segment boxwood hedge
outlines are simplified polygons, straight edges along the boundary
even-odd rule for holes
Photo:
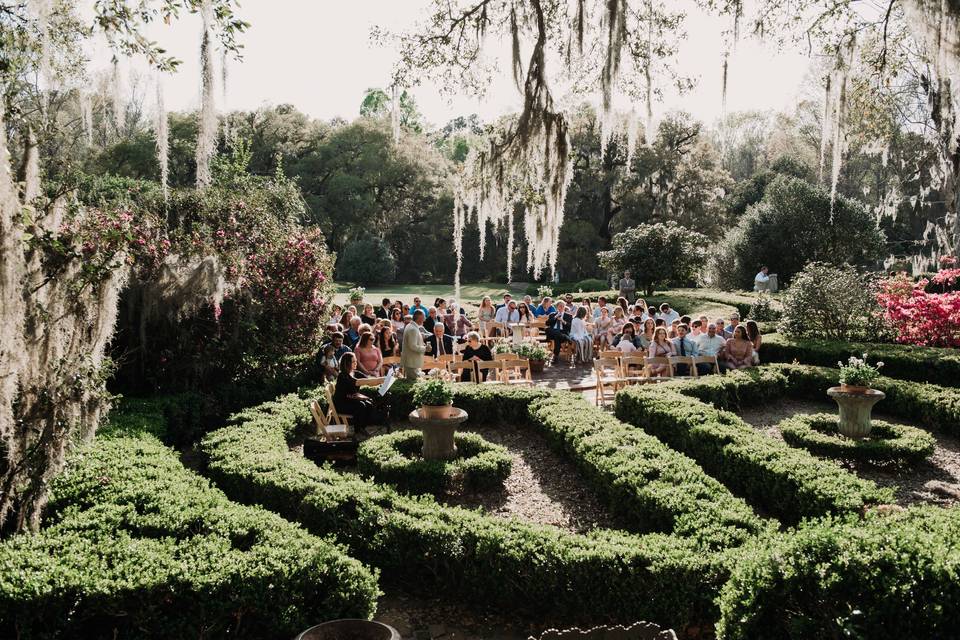
[[[936,442],[927,432],[913,427],[874,420],[869,438],[846,438],[839,434],[838,417],[834,414],[795,415],[780,422],[778,427],[785,442],[793,446],[805,449],[816,455],[841,459],[877,463],[918,464],[933,454]]]
[[[794,524],[805,518],[840,513],[858,513],[868,505],[891,502],[894,494],[888,489],[878,488],[873,482],[859,478],[831,462],[818,459],[805,451],[796,449],[757,431],[735,415],[715,408],[699,400],[717,396],[735,397],[749,389],[764,390],[762,376],[737,375],[733,376],[714,376],[688,385],[690,394],[685,396],[683,382],[630,387],[616,395],[616,414],[621,420],[636,425],[698,461],[705,469],[737,493],[786,524]]]
[[[718,636],[728,640],[836,638],[890,639],[909,638],[940,640],[956,638],[960,627],[960,510],[931,507],[915,507],[896,514],[869,514],[866,520],[849,518],[820,522],[791,533],[760,539],[743,554],[722,592]]]
[[[208,482],[184,468],[174,453],[148,434],[100,439],[73,454],[67,471],[54,482],[50,518],[39,534],[14,536],[0,544],[0,637],[11,638],[184,638],[217,637],[260,638],[291,634],[323,619],[372,616],[378,592],[376,573],[350,557],[341,549],[264,510],[232,503]]]
[[[451,460],[426,460],[419,455],[423,445],[423,434],[417,430],[405,430],[370,438],[360,445],[357,455],[358,468],[361,474],[395,486],[403,491],[416,494],[421,493],[440,494],[450,489],[462,488],[468,491],[490,490],[501,486],[510,473],[513,459],[506,448],[492,443],[473,433],[455,433],[457,457]]]
[[[871,362],[884,361],[883,373],[893,378],[918,382],[926,382],[949,387],[960,387],[960,349],[922,347],[907,345],[875,343],[859,343],[825,340],[792,339],[780,334],[764,335],[760,354],[763,362],[799,362],[804,364],[828,367],[836,367],[838,361],[846,361],[851,356],[859,357],[867,353]]]

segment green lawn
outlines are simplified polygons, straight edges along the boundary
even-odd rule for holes
[[[424,305],[430,306],[436,297],[441,297],[448,300],[454,296],[453,284],[392,284],[394,285],[372,286],[365,289],[364,302],[378,306],[384,297],[388,297],[392,300],[398,299],[410,305],[415,295],[420,296]],[[486,282],[461,285],[460,302],[478,303],[484,295],[490,295],[495,301],[499,301],[504,293],[509,292],[516,296],[523,296],[528,283],[514,283],[510,284]],[[350,284],[338,284],[334,301],[339,304],[349,303],[348,291],[354,286]],[[468,310],[473,308],[473,304],[466,304]]]

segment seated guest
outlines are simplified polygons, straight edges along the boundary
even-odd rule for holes
[[[352,349],[357,345],[360,336],[359,332],[362,324],[360,316],[354,316],[350,318],[349,327],[344,335],[344,342]]]
[[[431,335],[425,339],[427,347],[426,354],[436,359],[440,356],[445,355],[452,355],[454,352],[454,337],[445,333],[445,325],[441,322],[436,322],[433,327],[433,331]]]
[[[574,301],[572,293],[566,293],[563,298],[567,312],[571,314],[571,315],[575,315],[577,307],[576,303]]]
[[[664,319],[662,318],[656,318],[654,322],[655,322],[655,327],[662,327],[666,330],[666,324]]]
[[[707,325],[707,332],[700,335],[697,341],[698,356],[714,356],[718,358],[718,361],[723,359],[726,340],[719,335],[715,324],[711,323]],[[697,365],[699,374],[704,375],[710,373],[713,369],[712,365],[702,363]]]
[[[343,311],[339,320],[339,324],[344,327],[350,327],[350,321],[354,314],[348,309]]]
[[[331,342],[323,347],[320,363],[324,381],[331,382],[335,380],[339,372],[339,362],[335,355],[335,348]]]
[[[627,322],[625,315],[621,307],[615,306],[613,309],[613,316],[610,324],[607,330],[608,338],[608,342],[612,344],[614,338],[622,332],[623,328]]]
[[[654,335],[656,327],[656,322],[652,317],[647,317],[642,324],[642,333],[638,337],[639,347],[644,350],[648,349],[650,344],[654,341]]]
[[[668,330],[668,338],[672,339],[677,337],[677,328],[681,323],[680,318],[673,320]]]
[[[409,313],[411,316],[418,310],[422,311],[425,317],[427,316],[428,310],[425,306],[422,305],[421,299],[419,296],[415,296],[413,300],[413,305],[409,309]]]
[[[597,305],[593,311],[594,318],[599,318],[603,309],[608,309],[608,314],[609,316],[612,312],[607,305],[607,300],[605,296],[599,296],[598,298]]]
[[[497,323],[504,324],[516,323],[520,320],[516,302],[509,300],[506,304],[498,309],[496,313],[495,320]]]
[[[581,299],[580,307],[586,308],[588,312],[587,322],[591,322],[594,317],[593,315],[593,311],[590,298],[586,297]]]
[[[622,333],[614,338],[611,347],[625,353],[631,353],[638,350],[642,350],[642,346],[640,340],[636,335],[635,330],[635,324],[628,322],[623,326]]]
[[[556,311],[548,316],[546,327],[546,336],[548,340],[552,340],[554,344],[554,361],[556,362],[563,344],[570,341],[570,332],[573,318],[570,314],[566,312],[566,306],[563,301],[559,301],[556,306]]]
[[[340,370],[336,380],[333,398],[333,402],[337,412],[352,416],[351,421],[357,430],[362,430],[371,423],[374,410],[373,400],[361,393],[353,374],[355,367],[355,354],[346,352],[340,359]]]
[[[450,305],[450,310],[445,319],[445,324],[447,328],[447,332],[459,338],[464,337],[473,327],[472,323],[467,316],[464,309],[455,303]]]
[[[330,324],[335,323],[339,323],[342,317],[343,309],[340,305],[334,304],[331,308],[329,317],[327,323]]]
[[[363,324],[373,326],[377,321],[377,317],[371,304],[367,304],[363,306],[363,311],[360,317]]]
[[[671,309],[670,305],[665,302],[660,305],[660,311],[656,318],[663,319],[666,326],[670,326],[674,320],[679,320],[680,316],[675,310]]]
[[[400,356],[399,341],[392,325],[389,321],[382,321],[380,330],[377,337],[377,345],[383,357]]]
[[[478,310],[478,318],[482,329],[487,322],[494,321],[496,313],[496,311],[489,296],[484,296]]]
[[[424,328],[428,334],[432,332],[434,325],[439,321],[438,315],[438,311],[436,307],[433,306],[428,309],[423,325]],[[442,324],[442,321],[439,322]]]
[[[405,303],[404,303],[400,305],[401,311],[401,315],[404,316],[410,315],[412,318],[413,312],[410,306]]]
[[[571,324],[570,339],[576,344],[576,361],[583,363],[591,362],[593,359],[593,338],[588,328],[585,320],[588,316],[589,310],[582,306],[578,308]]]
[[[689,327],[690,327],[692,319],[689,315],[684,315],[680,317],[680,322],[681,324],[685,324]]]
[[[642,325],[645,320],[647,319],[645,307],[638,303],[633,306],[632,314],[628,320],[638,326]]]
[[[533,321],[534,317],[526,303],[520,302],[517,307],[518,318],[520,323],[528,324]]]
[[[690,335],[692,339],[696,340],[700,335],[704,333],[702,321],[699,319],[692,321],[692,327]]]
[[[610,339],[608,334],[608,330],[611,326],[612,320],[609,314],[609,310],[605,305],[600,311],[600,315],[595,318],[595,334],[600,350],[606,348],[610,343]]]
[[[503,302],[495,306],[497,311],[506,306],[512,301],[512,295],[506,292],[503,296]]]
[[[667,330],[663,327],[659,327],[655,330],[653,342],[650,345],[648,351],[649,357],[669,357],[675,355],[673,343],[668,340],[667,335]],[[649,366],[650,375],[656,377],[668,375],[670,370],[669,364],[654,364]]]
[[[365,377],[378,377],[380,374],[380,369],[382,362],[382,355],[380,349],[374,344],[374,335],[370,332],[365,332],[360,338],[357,346],[354,350],[357,372]]]
[[[540,304],[535,308],[533,313],[535,317],[547,316],[556,312],[556,308],[552,305],[552,299],[548,296],[544,296]]]
[[[727,338],[725,330],[725,320],[722,318],[716,318],[715,322],[717,329],[717,333],[726,339]]]
[[[736,329],[740,323],[740,317],[738,313],[733,313],[729,318],[730,324],[724,328],[724,337],[728,339],[732,338]]]
[[[752,320],[748,320],[746,323],[747,334],[753,346],[753,365],[760,365],[759,354],[759,350],[762,343],[762,335],[756,322]]]
[[[481,344],[479,332],[471,331],[466,335],[466,345],[462,351],[462,356],[464,361],[493,361],[493,355],[490,349],[487,345]],[[464,370],[461,374],[461,381],[471,381],[472,372],[468,370]],[[482,379],[486,380],[489,370],[482,370]]]
[[[390,299],[385,297],[382,300],[381,306],[377,309],[375,314],[378,319],[388,319],[391,314],[391,303]]]
[[[688,335],[689,329],[687,324],[681,323],[677,328],[677,336],[673,340],[675,355],[694,357],[698,355],[698,347],[695,341]],[[685,364],[677,364],[675,368],[677,375],[685,376],[689,374],[689,365]]]
[[[725,366],[729,369],[738,369],[747,368],[753,366],[753,349],[752,344],[748,337],[746,328],[742,326],[738,326],[735,330],[732,338],[727,341],[725,347]]]
[[[395,307],[391,309],[389,317],[391,326],[393,327],[395,333],[399,334],[402,330],[404,326],[402,309],[398,307]]]
[[[331,344],[334,348],[334,355],[337,359],[339,361],[343,354],[352,351],[350,347],[345,344],[345,337],[343,333],[339,332],[334,332],[331,336]]]
[[[623,310],[625,319],[630,315],[629,303],[628,303],[627,299],[621,296],[617,298],[616,304]]]
[[[527,305],[528,309],[533,310],[535,307],[534,303],[533,305],[532,297],[529,295],[524,295],[522,302]]]

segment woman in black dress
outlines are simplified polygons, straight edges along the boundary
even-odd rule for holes
[[[337,377],[333,397],[334,405],[338,413],[352,415],[352,423],[356,429],[363,429],[370,423],[374,409],[374,403],[372,399],[359,392],[359,387],[352,373],[356,367],[355,356],[351,351],[342,355],[340,359],[340,371]]]
[[[487,345],[481,344],[479,332],[471,331],[466,335],[467,346],[463,348],[462,353],[463,360],[466,362],[473,361],[490,361],[494,359],[490,349]],[[461,375],[461,381],[470,381],[471,371],[465,369]],[[481,373],[484,381],[489,371],[485,370]]]

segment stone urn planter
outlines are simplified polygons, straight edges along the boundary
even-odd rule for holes
[[[295,640],[401,640],[401,635],[391,626],[378,622],[359,619],[344,619],[323,623],[310,628],[298,635]]]
[[[422,414],[422,408],[415,410],[409,414],[409,419],[412,425],[421,430],[423,437],[422,457],[427,460],[450,460],[457,457],[457,449],[455,444],[454,435],[459,424],[463,423],[468,417],[467,412],[462,409],[451,407],[444,407],[450,413],[442,417],[427,417]]]
[[[840,434],[846,437],[857,439],[867,437],[871,430],[871,414],[873,406],[885,397],[884,393],[878,390],[864,387],[841,385],[827,389],[827,395],[837,402],[839,409],[839,422],[838,426]]]
[[[418,412],[419,417],[426,419],[444,419],[449,417],[452,415],[453,411],[452,403],[448,404],[442,405],[424,405],[419,407]]]

